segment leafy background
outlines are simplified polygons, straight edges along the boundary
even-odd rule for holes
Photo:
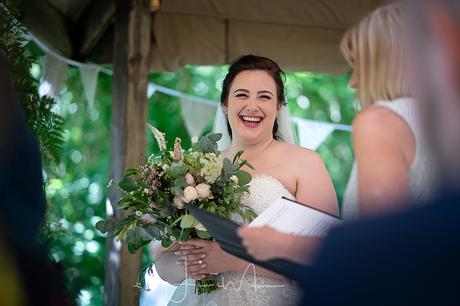
[[[95,223],[105,217],[106,187],[110,179],[108,175],[112,77],[101,73],[98,82],[95,104],[92,109],[87,105],[78,69],[70,68],[65,86],[56,98],[53,110],[63,118],[63,134],[62,157],[58,165],[47,165],[44,171],[46,182],[46,191],[49,204],[48,218],[53,234],[46,236],[52,258],[61,265],[67,280],[67,286],[78,299],[80,305],[103,305],[104,257],[104,236],[95,230]],[[350,124],[355,114],[353,92],[347,87],[347,76],[334,76],[303,72],[288,72],[286,85],[288,101],[293,115],[305,118],[337,123]],[[211,67],[196,67],[188,66],[176,72],[162,73],[151,73],[150,80],[158,84],[193,95],[218,100],[220,94],[221,82],[226,72],[227,66]],[[330,173],[340,202],[351,167],[353,158],[350,141],[350,133],[334,131],[318,149]],[[182,119],[179,99],[156,92],[149,100],[148,121],[167,134],[169,143],[173,143],[176,136],[183,138],[183,148],[189,148],[190,141]],[[36,81],[40,79],[43,67],[40,60],[32,65],[31,72]],[[39,58],[44,55],[31,43],[26,49]],[[156,148],[149,134],[147,148],[148,153],[155,152]],[[144,264],[149,262],[148,254],[144,250]],[[206,131],[211,131],[212,122],[210,122]]]

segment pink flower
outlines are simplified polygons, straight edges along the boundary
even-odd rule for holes
[[[144,214],[141,218],[142,221],[149,223],[155,224],[157,221],[157,219],[153,217],[149,214]]]

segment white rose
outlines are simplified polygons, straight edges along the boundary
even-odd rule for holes
[[[195,229],[201,231],[207,231],[207,230],[201,223],[197,223],[199,224],[195,225]]]
[[[199,184],[194,188],[197,190],[198,196],[200,199],[209,198],[211,197],[211,189],[210,185],[202,183],[200,184]]]
[[[184,205],[184,203],[182,199],[182,197],[174,197],[173,201],[173,205],[179,209],[183,209]]]
[[[238,182],[239,181],[237,176],[236,175],[232,175],[230,178],[230,180],[234,182],[236,185]]]
[[[198,142],[198,137],[194,136],[196,137],[192,137],[191,139],[191,143],[194,144]]]
[[[162,166],[162,168],[165,172],[166,171],[169,169],[169,165],[165,164]]]
[[[183,196],[185,200],[185,202],[189,203],[190,202],[195,200],[198,198],[198,194],[197,190],[193,187],[191,186],[187,186],[184,190],[184,194]]]
[[[187,173],[185,177],[185,178],[187,185],[191,186],[194,185],[195,181],[194,176],[189,173]]]

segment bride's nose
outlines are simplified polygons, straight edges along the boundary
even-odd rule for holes
[[[247,104],[245,108],[246,111],[251,114],[255,114],[259,112],[259,108],[258,106],[257,99],[255,98],[251,98],[247,100]]]

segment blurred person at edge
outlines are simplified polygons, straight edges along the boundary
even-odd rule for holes
[[[357,90],[357,98],[362,108],[353,122],[352,138],[356,161],[352,170],[344,197],[342,208],[342,215],[345,220],[374,215],[379,215],[407,208],[409,205],[428,200],[433,197],[437,188],[436,180],[437,166],[420,118],[421,109],[419,100],[415,98],[414,81],[410,76],[407,58],[411,57],[407,51],[407,21],[403,14],[403,7],[401,3],[394,3],[378,8],[359,21],[357,25],[348,29],[341,41],[342,53],[352,69],[352,76],[348,84]]]
[[[412,62],[415,72],[413,77],[416,84],[424,118],[423,122],[439,161],[442,188],[436,198],[420,206],[388,215],[350,223],[331,230],[310,267],[304,269],[304,278],[301,282],[304,292],[303,305],[439,305],[459,305],[460,262],[460,157],[460,0],[413,0],[406,2],[408,8],[406,17],[409,22]]]
[[[59,272],[49,262],[45,251],[38,246],[36,240],[45,217],[46,207],[43,185],[41,160],[38,143],[32,136],[26,124],[25,116],[13,89],[9,77],[6,63],[0,57],[0,306],[36,306],[40,305],[59,306],[76,305],[69,295]]]

